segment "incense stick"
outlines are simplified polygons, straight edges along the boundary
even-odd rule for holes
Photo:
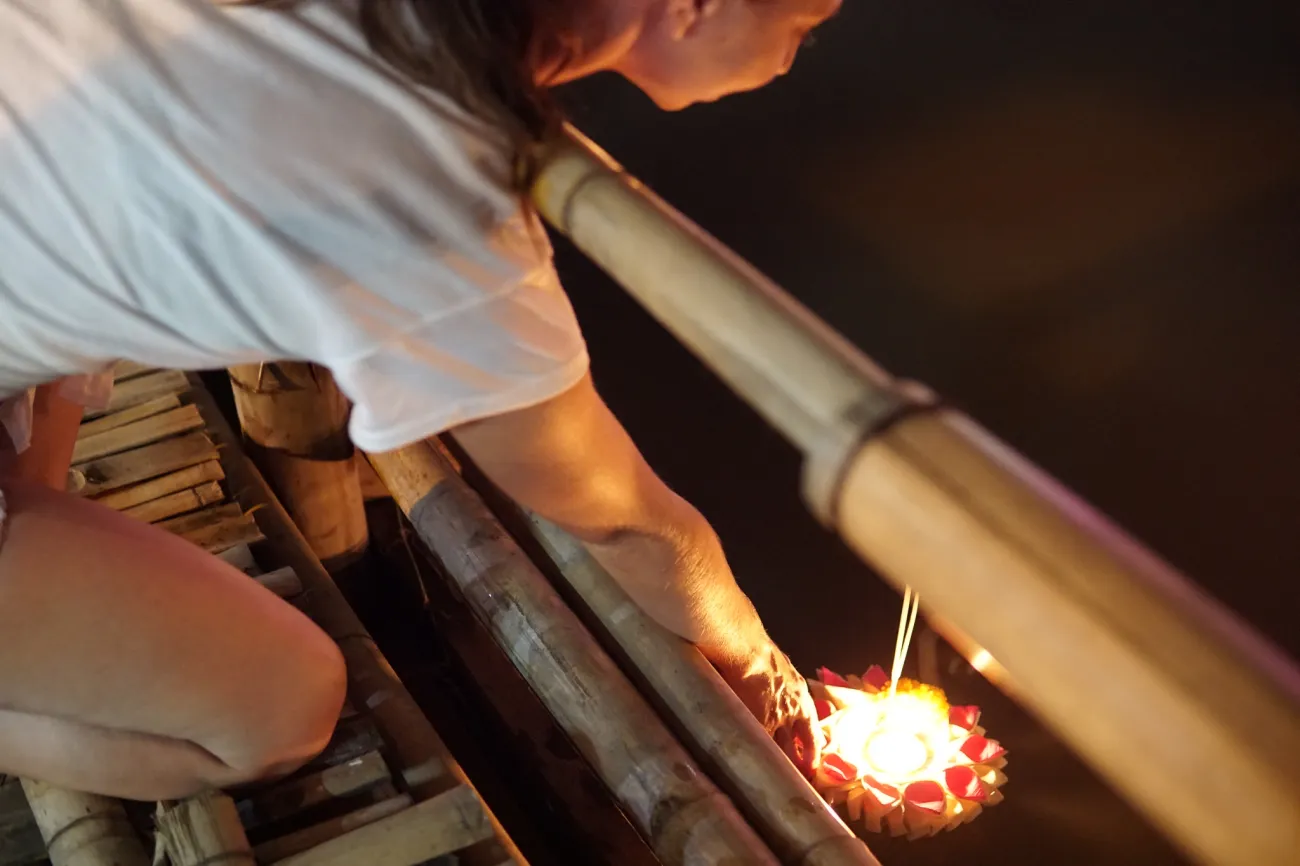
[[[904,598],[891,672],[889,691],[889,698],[894,698],[905,659],[910,648],[919,609],[919,595],[912,590],[910,586],[905,588]]]

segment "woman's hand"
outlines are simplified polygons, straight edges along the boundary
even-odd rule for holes
[[[786,655],[768,641],[746,665],[715,664],[723,678],[801,772],[810,779],[819,763],[823,741],[814,703],[804,678],[794,667]]]

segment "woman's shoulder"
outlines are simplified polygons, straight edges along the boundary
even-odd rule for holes
[[[142,152],[169,145],[202,162],[204,168],[245,167],[271,183],[419,187],[433,185],[448,193],[473,191],[475,198],[509,196],[511,175],[505,139],[465,114],[451,100],[403,80],[369,50],[359,24],[355,0],[302,0],[266,3],[243,0],[49,0],[35,5],[17,0],[0,0],[0,23],[15,48],[0,60],[0,92],[16,98],[21,113],[41,131],[75,127],[83,134],[130,140]]]
[[[76,270],[87,289],[78,310],[138,308],[148,322],[165,319],[174,332],[222,332],[213,345],[268,340],[267,323],[275,322],[278,342],[300,320],[306,345],[331,328],[352,334],[356,309],[397,323],[475,304],[550,266],[548,246],[518,229],[522,203],[512,189],[509,155],[503,143],[441,96],[409,85],[369,53],[348,0],[306,0],[283,7],[218,6],[209,0],[0,0],[0,30],[16,50],[0,52],[0,94],[23,120],[23,135],[0,133],[0,203],[26,220],[20,236],[0,228],[0,239],[26,244],[40,272]],[[48,206],[55,189],[109,252],[95,255],[68,226],[67,209]]]

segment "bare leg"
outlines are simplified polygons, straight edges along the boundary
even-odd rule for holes
[[[140,800],[181,798],[207,788],[231,785],[245,780],[246,773],[237,772],[191,742],[93,727],[50,717],[0,710],[0,753],[7,759],[2,768],[11,775],[40,779],[56,786]]]
[[[143,799],[166,799],[254,778],[303,762],[326,744],[342,702],[345,676],[338,648],[305,617],[245,576],[178,538],[69,495],[10,483],[4,488],[9,505],[7,535],[0,557],[0,772],[19,773],[76,789]]]

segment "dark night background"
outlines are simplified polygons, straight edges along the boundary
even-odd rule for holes
[[[578,125],[671,202],[765,271],[892,371],[930,384],[1195,578],[1295,656],[1300,545],[1300,5],[1293,2],[1036,2],[1032,0],[849,0],[788,77],[762,92],[667,116],[617,80],[597,80],[566,95]],[[852,671],[890,658],[900,598],[814,523],[798,499],[798,456],[597,271],[561,244],[561,267],[591,343],[598,384],[661,475],[705,512],[723,537],[737,574],[777,639],[804,670],[823,664]],[[872,839],[876,854],[889,863],[1166,864],[1182,861],[1033,721],[965,669],[949,668],[943,682],[957,701],[983,703],[989,729],[1013,750],[1007,801],[957,833],[915,844]]]

